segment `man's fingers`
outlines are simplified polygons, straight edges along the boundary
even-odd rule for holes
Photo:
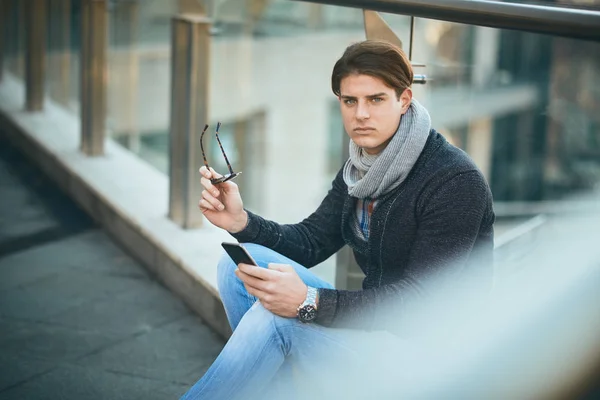
[[[212,195],[216,197],[219,196],[220,193],[218,189],[211,183],[210,179],[204,177],[202,178],[201,179],[201,185],[212,194]]]
[[[224,205],[218,200],[214,197],[206,190],[202,191],[202,196],[205,201],[211,204],[214,208],[215,209],[222,210],[224,209]]]
[[[211,167],[210,168],[210,172],[212,173],[212,177],[215,178],[220,178],[224,175],[222,175],[218,173]]]
[[[206,166],[202,166],[199,170],[200,174],[204,177],[208,179],[212,178],[211,173]]]
[[[286,264],[271,263],[267,265],[269,269],[272,270],[283,272],[289,272],[295,269],[290,265]]]
[[[213,211],[217,211],[211,204],[204,199],[201,199],[199,203],[199,206],[200,208],[203,212],[208,210]]]
[[[237,266],[241,271],[256,278],[264,280],[272,280],[278,276],[279,272],[274,270],[267,269],[257,266],[242,263]]]
[[[247,292],[252,295],[259,299],[263,299],[267,296],[266,293],[265,293],[258,289],[246,284],[244,284],[245,287]]]
[[[214,196],[216,197],[220,195],[219,189],[212,184],[211,179],[214,178],[218,178],[222,176],[216,172],[211,167],[210,170],[205,167],[207,166],[202,166],[199,170],[202,177],[200,181],[202,186],[207,190]]]
[[[236,276],[244,282],[244,284],[248,285],[256,289],[266,292],[268,291],[267,289],[269,286],[269,282],[257,278],[247,274],[242,271],[238,269],[236,272]]]

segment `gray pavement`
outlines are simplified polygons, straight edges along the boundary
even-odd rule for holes
[[[203,374],[221,350],[224,342],[140,265],[120,248],[69,199],[62,194],[37,170],[5,142],[0,132],[0,399],[177,399]]]

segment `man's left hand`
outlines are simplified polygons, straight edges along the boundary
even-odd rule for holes
[[[265,308],[273,313],[282,317],[293,318],[297,316],[297,309],[306,299],[308,287],[300,278],[292,266],[283,264],[269,264],[268,269],[248,264],[239,264],[238,268],[235,272],[237,277],[242,280],[248,293],[257,297]]]

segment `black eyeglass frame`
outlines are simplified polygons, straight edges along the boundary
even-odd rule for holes
[[[211,178],[211,182],[213,185],[223,183],[233,179],[240,175],[243,172],[234,172],[234,171],[230,163],[224,150],[218,134],[221,124],[219,121],[216,128],[215,134],[217,141],[226,163],[230,173],[219,178]],[[210,125],[206,124],[200,136],[200,143],[204,164],[210,172],[210,168],[206,156],[203,145],[203,136]]]

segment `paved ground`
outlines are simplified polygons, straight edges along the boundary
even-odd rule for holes
[[[176,399],[203,374],[223,346],[223,341],[166,289],[153,279],[146,270],[120,248],[79,209],[5,142],[0,133],[0,399]]]

